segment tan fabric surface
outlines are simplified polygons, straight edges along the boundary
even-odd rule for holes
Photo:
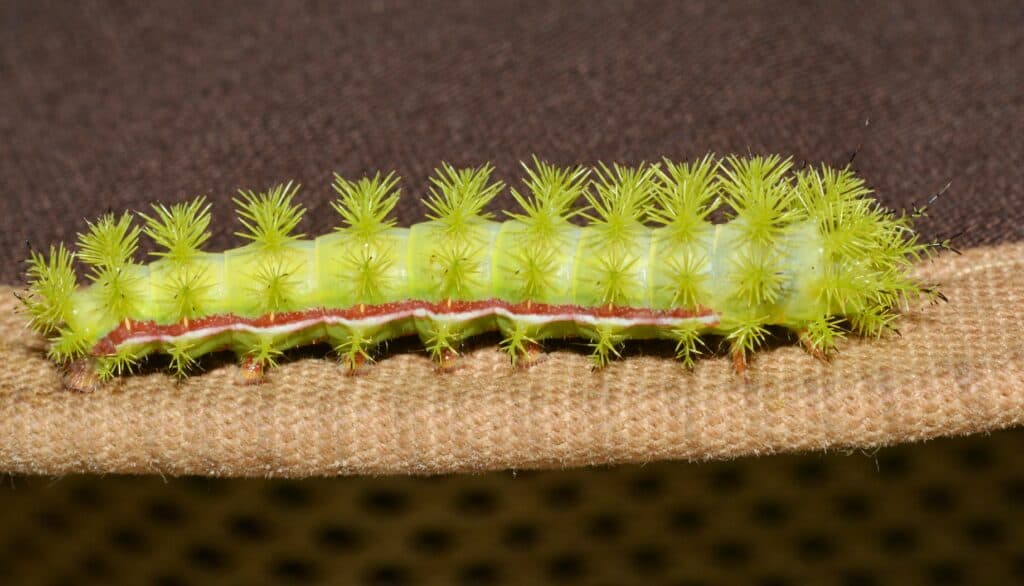
[[[366,473],[418,473],[728,457],[796,450],[857,448],[1000,428],[1024,422],[1024,242],[946,255],[920,268],[925,279],[941,283],[951,302],[913,310],[899,325],[903,336],[877,341],[847,340],[831,364],[821,364],[794,346],[780,346],[757,353],[746,380],[737,376],[725,356],[702,359],[692,374],[671,359],[635,353],[603,370],[591,373],[586,353],[560,349],[530,371],[512,371],[494,346],[480,345],[466,353],[455,373],[437,373],[424,353],[405,350],[388,353],[365,376],[349,377],[330,359],[304,357],[285,363],[260,387],[235,386],[236,366],[222,362],[180,384],[162,373],[127,377],[89,395],[64,392],[58,370],[45,360],[43,341],[27,331],[10,290],[3,291],[0,358],[0,470],[21,473],[113,472],[269,476],[296,476]]]

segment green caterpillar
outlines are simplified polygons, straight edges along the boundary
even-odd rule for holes
[[[906,213],[897,215],[880,206],[852,170],[823,167],[794,170],[790,161],[777,156],[717,159],[711,155],[692,163],[561,168],[535,160],[526,169],[525,191],[509,191],[521,209],[499,223],[483,209],[505,186],[491,179],[491,166],[457,169],[444,164],[430,181],[428,221],[401,229],[390,216],[400,196],[396,176],[379,174],[353,182],[336,175],[338,229],[310,241],[295,232],[305,210],[293,201],[298,188],[290,183],[261,193],[243,191],[235,201],[246,245],[217,254],[200,250],[210,236],[210,207],[202,196],[188,203],[154,206],[139,228],[130,214],[102,216],[79,235],[76,253],[59,244],[28,259],[30,291],[24,300],[34,329],[51,337],[49,356],[60,364],[88,362],[100,379],[129,373],[147,353],[165,352],[176,375],[186,376],[204,353],[230,348],[258,372],[275,364],[285,349],[326,340],[352,369],[370,358],[373,348],[387,340],[416,333],[434,359],[445,366],[467,337],[499,329],[513,366],[530,360],[544,339],[579,337],[589,341],[595,366],[605,365],[628,339],[674,340],[678,358],[689,366],[702,351],[702,334],[722,335],[741,372],[747,354],[763,342],[770,326],[788,327],[816,356],[826,356],[847,332],[876,337],[891,328],[899,308],[914,299],[942,295],[911,278],[912,263],[929,254],[932,246],[919,240]],[[154,262],[142,265],[133,258],[143,233],[160,247]],[[73,265],[75,258],[87,264],[89,285],[78,288]],[[708,217],[720,208],[728,222],[715,224]]]

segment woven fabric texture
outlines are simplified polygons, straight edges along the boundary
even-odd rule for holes
[[[285,362],[258,388],[236,385],[237,367],[229,363],[211,365],[208,372],[179,383],[161,372],[124,377],[91,394],[71,394],[62,388],[60,372],[44,358],[44,340],[28,334],[8,290],[1,310],[0,337],[9,341],[0,348],[0,467],[9,472],[58,474],[77,471],[297,477],[340,474],[421,473],[555,467],[668,459],[706,459],[797,450],[865,447],[1001,428],[1024,420],[1024,246],[1018,243],[946,255],[921,267],[921,278],[941,284],[950,301],[913,310],[902,319],[899,336],[878,340],[847,340],[831,364],[820,363],[795,346],[781,345],[758,353],[746,378],[735,375],[727,357],[708,357],[689,372],[671,358],[650,353],[632,356],[592,373],[585,353],[563,348],[529,371],[513,371],[495,346],[482,345],[466,353],[453,373],[438,373],[424,352],[402,351],[385,356],[364,375],[349,377],[335,361],[312,356]]]

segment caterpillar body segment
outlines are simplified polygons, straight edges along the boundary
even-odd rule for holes
[[[526,170],[525,190],[510,190],[522,209],[499,221],[483,210],[505,186],[490,180],[491,167],[456,169],[445,164],[431,182],[428,221],[399,228],[390,216],[399,196],[396,177],[379,175],[354,181],[335,176],[340,228],[309,240],[296,232],[305,210],[293,200],[299,187],[287,183],[262,193],[242,192],[236,200],[245,246],[217,253],[200,249],[209,236],[210,208],[203,198],[170,206],[156,205],[137,227],[129,214],[104,216],[81,234],[75,254],[60,244],[29,258],[30,293],[25,299],[33,328],[52,337],[50,355],[60,363],[92,356],[100,379],[128,373],[147,353],[166,352],[177,375],[190,373],[202,354],[228,348],[260,368],[274,366],[285,349],[326,340],[352,370],[369,360],[378,344],[400,336],[417,335],[438,364],[448,364],[466,338],[497,329],[514,365],[534,361],[539,343],[550,338],[582,338],[590,344],[595,365],[608,363],[627,340],[660,338],[674,341],[679,358],[689,366],[702,351],[703,334],[723,336],[742,371],[746,354],[762,343],[769,325],[790,328],[814,355],[825,356],[848,330],[873,337],[889,328],[901,304],[932,292],[910,278],[911,263],[930,251],[911,229],[909,217],[884,210],[852,171],[823,168],[792,171],[788,160],[772,156],[717,160],[710,156],[693,163],[561,169],[535,160]],[[148,265],[133,259],[142,234],[163,248]],[[88,285],[77,288],[72,263],[77,258],[88,265]],[[722,206],[729,221],[713,224],[708,214]]]

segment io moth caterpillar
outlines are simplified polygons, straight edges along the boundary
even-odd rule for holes
[[[848,332],[875,337],[890,329],[900,307],[917,298],[942,295],[911,278],[910,267],[932,249],[912,230],[910,214],[895,214],[876,203],[862,179],[848,168],[793,168],[790,160],[775,156],[716,158],[710,155],[691,163],[561,168],[536,160],[525,168],[524,189],[509,190],[520,209],[499,222],[483,209],[505,186],[491,179],[491,166],[457,169],[445,163],[430,181],[427,221],[403,229],[390,217],[399,197],[398,178],[380,174],[353,181],[336,175],[334,208],[340,216],[340,228],[311,240],[295,232],[305,211],[294,199],[299,187],[288,182],[261,193],[242,191],[235,200],[245,246],[217,253],[201,250],[210,235],[210,206],[202,196],[184,204],[154,205],[138,226],[130,213],[102,216],[79,235],[76,252],[60,243],[28,259],[29,294],[24,299],[34,329],[51,337],[49,356],[58,363],[88,364],[101,380],[128,373],[149,353],[167,353],[174,373],[185,377],[204,353],[230,348],[258,377],[291,347],[327,340],[350,369],[366,361],[378,344],[400,336],[418,335],[434,360],[446,366],[465,338],[497,329],[513,366],[530,360],[543,339],[575,337],[589,341],[595,366],[607,364],[627,340],[655,338],[673,340],[679,360],[690,366],[701,352],[704,333],[722,336],[741,372],[747,355],[764,341],[769,325],[792,329],[812,354],[825,357]],[[134,258],[142,234],[160,246],[154,261],[145,265]],[[86,265],[88,286],[76,285],[75,259]],[[714,224],[708,217],[718,209],[727,222]]]

